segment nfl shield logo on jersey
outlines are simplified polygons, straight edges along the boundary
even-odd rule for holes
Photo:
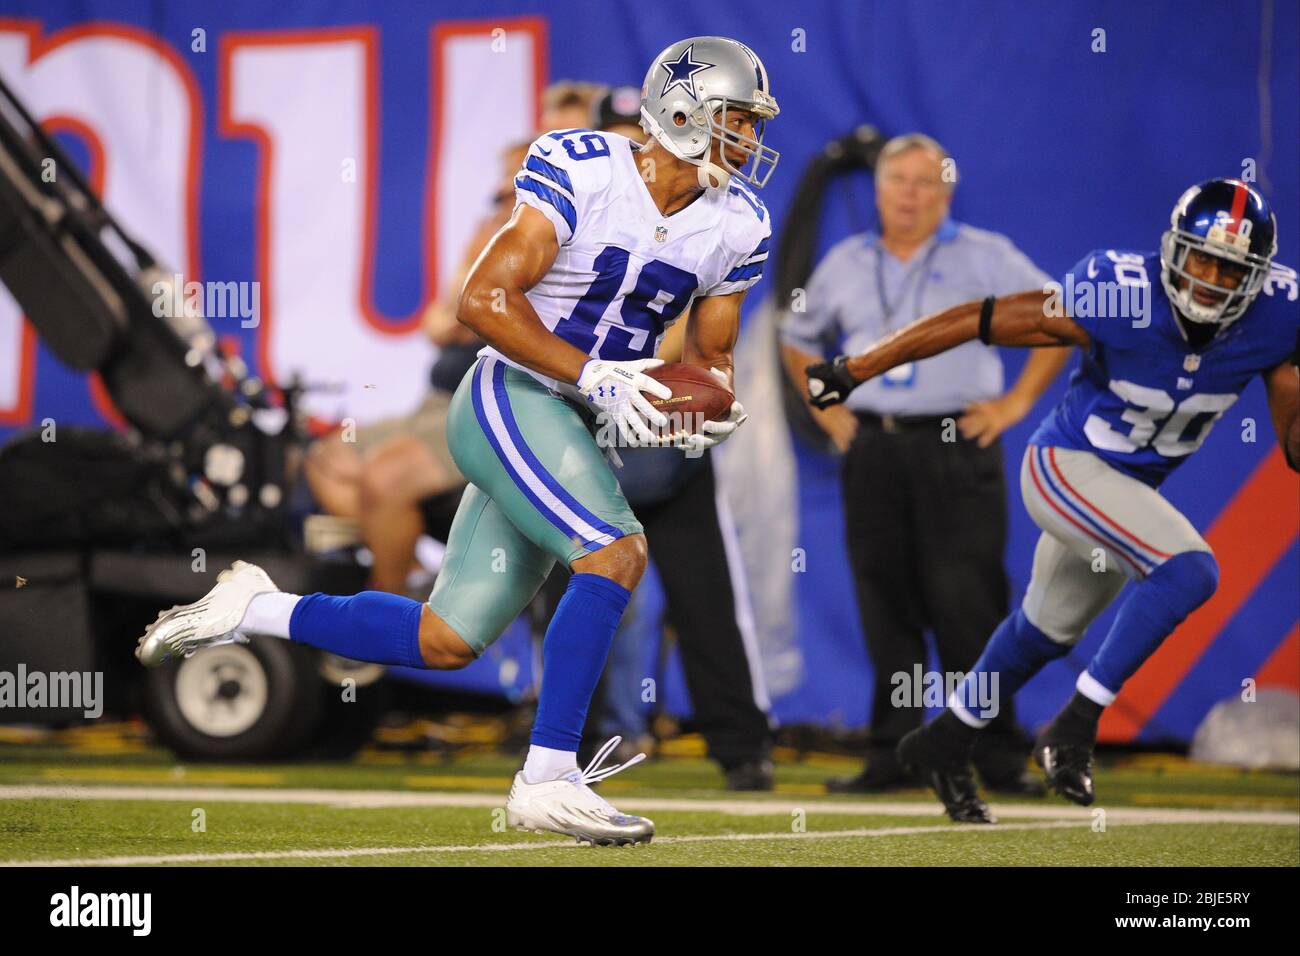
[[[666,241],[668,233],[667,228],[661,225],[656,227],[654,237],[656,241],[662,243]]]
[[[1201,362],[1201,356],[1196,354],[1190,354],[1184,357],[1183,365],[1184,369],[1189,372],[1194,372],[1199,369]]]

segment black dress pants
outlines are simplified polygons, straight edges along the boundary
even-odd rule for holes
[[[874,672],[868,762],[883,772],[898,767],[893,750],[902,736],[922,723],[925,709],[895,699],[894,674],[914,675],[916,665],[926,667],[925,630],[933,633],[942,669],[949,672],[967,672],[1008,610],[1009,586],[1003,563],[1007,532],[1007,503],[1000,442],[982,450],[949,425],[947,442],[941,418],[904,424],[859,415],[860,428],[843,462],[843,486],[847,539],[862,625]],[[1022,772],[1029,745],[1014,723],[1014,704],[1005,700],[998,716],[978,738],[974,761],[984,777],[1002,778]]]

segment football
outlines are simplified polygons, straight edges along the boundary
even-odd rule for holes
[[[650,370],[645,374],[669,387],[673,393],[670,398],[662,399],[647,394],[646,397],[656,409],[668,415],[670,420],[670,431],[699,432],[699,424],[705,421],[723,421],[729,416],[731,406],[735,399],[733,393],[713,374],[707,368],[681,363],[669,363]]]

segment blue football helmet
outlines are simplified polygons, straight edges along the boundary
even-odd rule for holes
[[[1240,317],[1263,289],[1277,248],[1276,218],[1265,199],[1255,188],[1237,179],[1213,179],[1191,187],[1180,198],[1171,215],[1171,228],[1161,237],[1161,282],[1172,304],[1190,322],[1226,326]],[[1186,269],[1188,256],[1194,249],[1221,259],[1242,271],[1242,279],[1234,289],[1193,277]],[[1197,289],[1213,303],[1196,298]]]

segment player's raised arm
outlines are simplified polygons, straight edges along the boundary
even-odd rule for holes
[[[1029,347],[1072,345],[1087,346],[1090,340],[1086,331],[1060,310],[1059,292],[1031,290],[1005,296],[967,302],[916,320],[856,356],[841,356],[832,361],[809,366],[806,370],[810,400],[815,407],[823,408],[842,402],[856,386],[897,366],[933,356],[979,337],[988,344]]]
[[[1275,430],[1289,466],[1294,470],[1300,471],[1300,373],[1294,359],[1280,364],[1264,375],[1270,411]]]
[[[553,224],[534,207],[519,205],[509,222],[498,231],[469,271],[457,305],[456,318],[505,356],[548,377],[575,384],[590,356],[548,330],[524,294],[546,276],[558,255],[559,245]]]

